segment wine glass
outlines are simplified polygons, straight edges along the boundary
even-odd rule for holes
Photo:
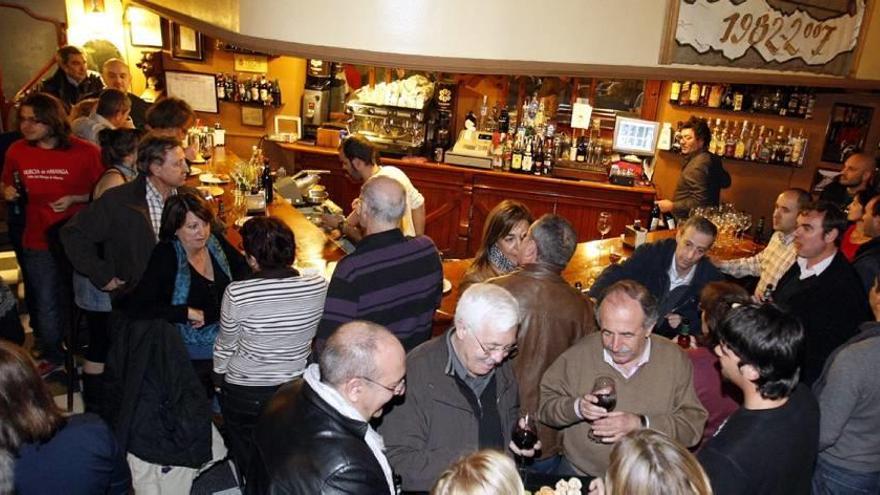
[[[209,132],[200,134],[199,145],[199,151],[201,155],[204,159],[210,170],[211,165],[210,160],[213,154],[214,148],[214,138],[213,133]]]
[[[537,433],[537,429],[533,413],[523,410],[520,414],[512,432],[512,440],[515,446],[521,450],[528,450],[533,449],[537,442],[538,438]],[[516,456],[520,471],[524,474],[524,467],[525,459],[521,456]]]
[[[597,228],[601,235],[601,239],[604,239],[605,235],[609,233],[611,229],[611,213],[603,211],[599,213],[599,216],[597,222]]]
[[[600,375],[595,380],[591,392],[597,399],[596,406],[606,409],[610,413],[616,406],[617,400],[615,380],[611,376]],[[590,439],[600,444],[602,439],[594,435],[591,429],[588,435]]]

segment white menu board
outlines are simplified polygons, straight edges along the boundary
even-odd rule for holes
[[[189,72],[173,71],[165,71],[166,92],[168,96],[181,98],[191,105],[194,111],[213,113],[219,113],[216,89],[215,75]]]

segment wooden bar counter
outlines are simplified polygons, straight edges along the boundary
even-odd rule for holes
[[[536,218],[546,213],[557,213],[571,221],[578,233],[580,242],[599,238],[596,226],[599,212],[608,210],[612,215],[611,237],[622,233],[625,225],[639,217],[646,225],[655,195],[655,190],[650,187],[627,187],[597,182],[580,181],[502,172],[430,162],[422,159],[396,159],[382,157],[381,163],[398,167],[403,170],[425,198],[426,212],[426,234],[432,238],[445,257],[472,257],[478,248],[485,220],[491,208],[504,199],[513,199],[526,203]],[[270,154],[288,167],[293,166],[296,170],[309,169],[327,170],[331,173],[322,178],[331,199],[348,212],[352,200],[358,196],[360,184],[353,181],[345,174],[335,149],[297,143],[273,143]]]

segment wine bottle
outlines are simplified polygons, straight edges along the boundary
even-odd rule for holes
[[[516,173],[522,172],[523,151],[522,146],[522,140],[521,135],[518,134],[514,145],[512,157],[511,162],[511,170]]]
[[[660,230],[665,227],[665,222],[663,222],[663,216],[657,204],[654,204],[650,214],[650,220],[649,231],[655,231]]]
[[[680,93],[682,88],[681,81],[673,81],[671,84],[669,101],[674,104],[679,104]]]
[[[522,161],[522,172],[528,174],[532,173],[533,167],[533,154],[534,152],[531,140],[527,138],[527,143],[523,154]]]
[[[267,208],[273,202],[274,196],[273,179],[271,173],[271,169],[268,160],[265,160],[261,178],[261,184],[264,190],[265,200]]]

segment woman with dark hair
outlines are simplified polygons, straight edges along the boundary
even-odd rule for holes
[[[226,289],[221,310],[221,330],[214,347],[214,372],[223,376],[221,406],[227,431],[228,445],[241,472],[246,472],[253,446],[252,433],[263,406],[282,384],[302,375],[323,310],[327,282],[320,273],[301,273],[291,266],[295,259],[296,248],[294,232],[276,217],[256,217],[246,221],[241,230],[246,260],[254,273],[248,279],[231,283]]]
[[[846,212],[849,226],[843,234],[840,245],[840,252],[852,263],[860,246],[870,240],[870,237],[866,236],[862,230],[862,225],[861,220],[864,214],[864,211],[869,201],[877,194],[873,189],[870,188],[857,192],[848,206]]]
[[[97,287],[84,275],[74,271],[73,279],[74,303],[85,314],[89,335],[89,344],[86,350],[82,379],[83,383],[83,400],[86,411],[99,413],[102,400],[102,388],[101,379],[109,346],[108,326],[109,316],[112,310],[110,294]],[[107,168],[99,179],[92,192],[92,200],[97,199],[108,189],[125,183],[137,177],[137,171],[134,166],[137,154],[137,148],[140,132],[134,129],[108,129],[100,130],[98,137],[101,147],[102,159]]]
[[[504,200],[495,206],[488,215],[485,222],[481,244],[471,265],[466,271],[459,288],[461,294],[472,284],[483,282],[491,278],[511,272],[523,263],[522,254],[520,248],[527,234],[529,226],[534,220],[528,207],[519,202],[511,200]]]
[[[65,418],[56,404],[26,351],[11,343],[0,341],[0,449],[14,454],[14,484],[16,493],[113,494],[128,494],[131,477],[124,456],[107,424],[93,414],[82,414]]]
[[[745,304],[749,302],[748,292],[740,286],[730,282],[717,281],[708,283],[700,293],[700,304],[703,334],[696,339],[698,345],[688,350],[688,355],[692,362],[694,375],[694,388],[701,403],[709,414],[703,437],[703,441],[713,436],[724,420],[738,408],[742,400],[741,393],[737,387],[722,379],[717,363],[718,359],[713,349],[718,342],[716,330],[730,309],[737,304]]]
[[[135,319],[164,319],[178,327],[196,372],[204,386],[209,397],[213,397],[211,374],[214,342],[219,330],[220,310],[223,293],[231,281],[241,279],[248,271],[242,255],[226,241],[225,237],[210,232],[215,217],[204,199],[194,193],[181,191],[167,199],[163,209],[158,243],[154,249],[143,277],[127,302],[128,315]]]

